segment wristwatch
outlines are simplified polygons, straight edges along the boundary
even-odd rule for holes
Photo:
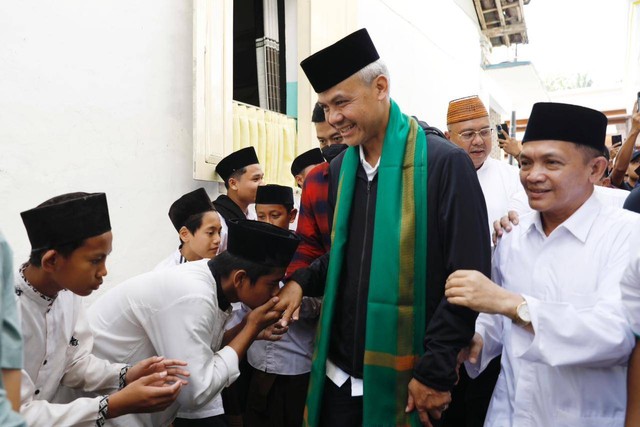
[[[526,299],[516,306],[514,319],[513,320],[514,323],[519,326],[524,327],[528,326],[531,322],[531,318]]]

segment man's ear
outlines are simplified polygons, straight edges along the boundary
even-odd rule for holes
[[[447,140],[448,140],[452,139],[450,137],[450,133],[447,129],[446,131],[445,129],[444,134]]]
[[[304,180],[300,174],[299,174],[295,176],[295,180],[298,187],[301,188],[302,188]]]
[[[377,99],[382,100],[389,96],[389,81],[386,75],[378,75],[374,81],[374,84],[376,89]]]
[[[63,256],[54,249],[48,249],[43,255],[41,261],[41,267],[45,272],[50,273],[54,272],[56,270],[56,266],[60,263],[60,258]]]
[[[591,160],[591,166],[590,181],[595,184],[601,179],[608,164],[607,160],[603,157],[598,157]]]
[[[191,235],[191,232],[184,226],[182,226],[179,231],[179,235],[182,242],[184,243],[188,243],[190,239]]]
[[[244,279],[248,277],[245,270],[239,269],[241,270],[234,270],[231,275],[232,282],[235,289],[238,289],[243,286]]]
[[[289,214],[289,222],[290,224],[294,223],[298,213],[297,209],[293,208]]]
[[[238,190],[238,180],[235,178],[229,178],[228,185],[229,183],[229,189],[236,191]]]

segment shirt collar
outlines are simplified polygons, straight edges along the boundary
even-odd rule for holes
[[[598,213],[602,206],[594,191],[590,197],[567,219],[556,228],[564,228],[572,234],[579,240],[584,243],[586,241],[588,234],[596,219]],[[540,213],[536,212],[532,217],[532,221],[527,230],[535,229],[543,235],[545,235]]]
[[[359,145],[359,151],[360,161],[366,174],[369,181],[372,181],[377,173],[380,162],[380,158],[379,157],[377,163],[373,166],[372,166],[366,161],[362,145]]]
[[[19,296],[26,295],[30,299],[34,301],[38,305],[44,308],[49,308],[54,303],[57,296],[51,297],[45,295],[36,289],[26,278],[24,274],[24,271],[28,265],[27,262],[20,267],[18,275],[19,279],[16,286],[16,294]]]
[[[231,305],[225,296],[222,289],[221,284],[221,279],[219,274],[215,270],[212,265],[212,258],[207,264],[212,274],[216,284],[216,295],[219,308],[223,311],[226,311]]]

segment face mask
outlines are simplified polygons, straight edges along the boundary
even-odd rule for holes
[[[322,154],[328,163],[329,162],[338,155],[349,146],[345,145],[347,144],[332,144],[332,145],[322,148]]]

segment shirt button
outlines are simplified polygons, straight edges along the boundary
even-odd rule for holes
[[[44,360],[43,365],[46,365],[47,364],[47,360]]]
[[[38,389],[36,390],[35,391],[35,395],[38,395],[40,392],[40,390]]]

